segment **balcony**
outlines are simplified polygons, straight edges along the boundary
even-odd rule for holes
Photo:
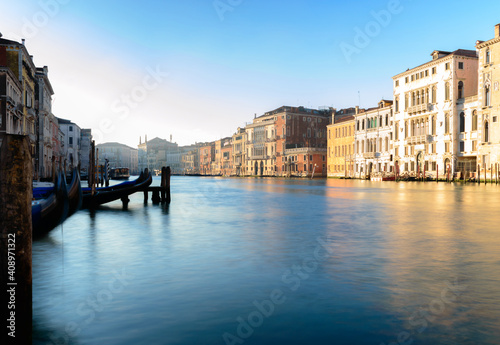
[[[368,159],[372,159],[380,157],[380,153],[378,152],[367,152],[363,153],[363,158]]]
[[[416,136],[408,137],[406,140],[407,145],[415,145],[428,143],[433,141],[433,137],[430,135],[419,135],[421,136]]]
[[[408,107],[407,109],[407,113],[410,114],[414,114],[426,112],[435,110],[434,109],[434,105],[431,103],[424,103],[426,104],[421,104],[413,106]]]

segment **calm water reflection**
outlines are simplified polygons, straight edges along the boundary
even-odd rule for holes
[[[128,210],[122,210],[120,202],[114,203],[95,212],[81,211],[43,239],[33,243],[33,291],[35,344],[382,344],[498,344],[500,337],[500,239],[499,214],[500,188],[496,186],[400,183],[373,183],[361,181],[317,180],[233,179],[172,177],[172,203],[170,207],[143,205],[141,194],[133,195]]]

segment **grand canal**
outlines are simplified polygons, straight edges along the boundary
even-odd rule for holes
[[[330,180],[232,179],[188,177],[172,177],[172,204],[168,207],[143,204],[142,194],[133,195],[127,211],[123,210],[120,202],[110,204],[95,212],[81,211],[33,245],[33,294],[34,344],[292,344],[499,344],[500,335],[500,186],[434,183],[407,183]]]

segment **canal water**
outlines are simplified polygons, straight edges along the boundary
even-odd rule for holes
[[[342,344],[500,344],[500,188],[494,185],[378,182],[338,180],[229,179],[173,176],[172,181],[172,204],[168,207],[143,203],[143,194],[132,195],[128,210],[123,210],[120,202],[112,203],[94,212],[80,211],[44,238],[33,242],[33,304],[34,344],[205,344]]]

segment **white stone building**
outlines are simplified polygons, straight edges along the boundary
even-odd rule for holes
[[[465,138],[473,139],[471,133],[460,132],[460,113],[467,108],[464,101],[477,93],[478,75],[478,60],[476,51],[468,50],[459,50],[452,52],[434,51],[430,62],[406,71],[393,77],[394,87],[394,136],[393,140],[395,168],[399,173],[407,172],[412,175],[426,171],[428,176],[435,176],[438,171],[441,176],[446,168],[452,173],[456,171],[459,162],[470,161],[469,157],[462,155],[467,151],[461,151],[461,145],[465,145]]]
[[[392,151],[393,129],[393,101],[382,100],[376,108],[367,109],[366,111],[355,115],[355,177],[362,178],[377,174],[389,173],[393,172]]]

